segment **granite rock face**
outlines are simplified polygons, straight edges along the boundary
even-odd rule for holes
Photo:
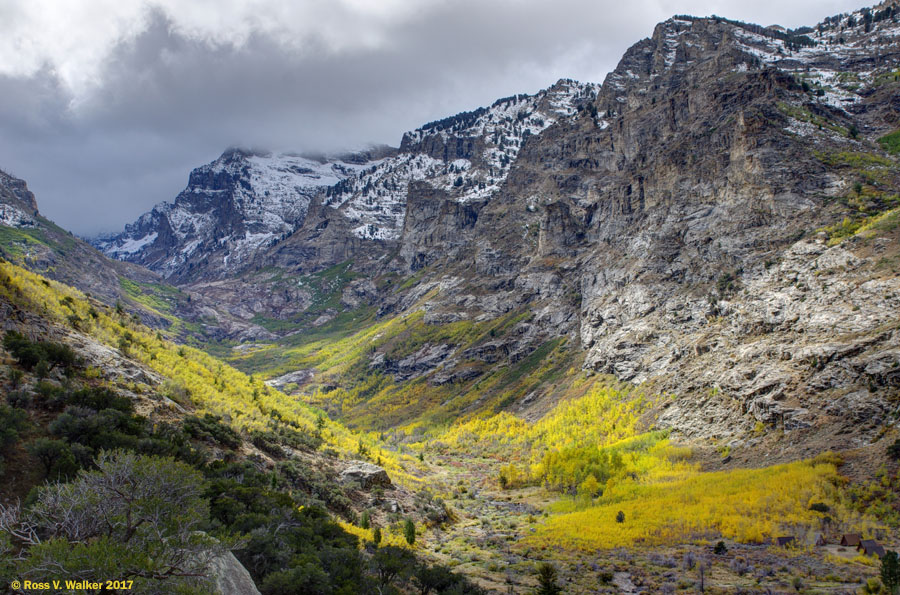
[[[27,188],[27,184],[22,180],[0,170],[0,223],[5,225],[22,227],[35,225],[33,217],[38,214],[38,207],[33,193]]]

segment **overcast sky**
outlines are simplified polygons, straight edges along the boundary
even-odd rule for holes
[[[160,201],[172,199],[185,186],[190,169],[215,159],[229,145],[287,151],[334,151],[381,143],[397,145],[403,132],[428,121],[487,104],[514,93],[533,93],[564,77],[600,82],[631,44],[651,34],[655,24],[675,14],[716,15],[762,24],[813,25],[824,17],[862,7],[860,0],[681,0],[195,0],[0,0],[0,168],[27,180],[44,214],[69,230],[86,235],[118,230]]]

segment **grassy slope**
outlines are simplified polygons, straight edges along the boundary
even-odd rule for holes
[[[107,345],[117,348],[170,380],[162,389],[176,401],[186,398],[201,412],[209,412],[224,418],[239,430],[266,430],[276,423],[284,422],[301,429],[313,432],[318,422],[318,412],[201,351],[190,347],[176,345],[124,314],[91,302],[80,292],[62,284],[50,281],[8,262],[2,262],[0,266],[4,281],[0,289],[11,302],[89,335]],[[383,448],[376,436],[352,432],[337,422],[327,421],[322,435],[327,445],[342,453],[355,453],[361,444],[374,456],[380,457],[384,465],[399,479],[416,480],[411,474],[416,462],[410,457],[403,457]]]
[[[176,316],[176,312],[188,304],[190,298],[176,288],[163,282],[138,281],[128,276],[152,278],[152,274],[133,265],[108,259],[91,246],[67,232],[46,218],[37,216],[38,226],[33,228],[16,228],[0,225],[0,256],[42,275],[81,287],[109,304],[119,301],[133,310],[154,321],[155,326],[166,327],[167,334],[184,339],[201,336],[200,324],[187,322]],[[105,281],[85,287],[85,270]]]

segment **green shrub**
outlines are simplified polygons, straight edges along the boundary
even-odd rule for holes
[[[208,584],[204,576],[205,559],[228,548],[229,541],[216,542],[199,531],[208,520],[208,506],[200,496],[204,484],[202,474],[188,466],[166,458],[137,456],[132,453],[118,452],[104,453],[97,459],[97,471],[81,471],[71,483],[47,485],[39,489],[26,517],[42,537],[42,541],[26,549],[18,569],[20,578],[45,581],[70,579],[74,576],[135,578],[135,592],[184,592],[187,586],[195,592]]]
[[[900,439],[896,439],[887,449],[887,455],[891,458],[895,460],[900,460]]]
[[[28,426],[28,417],[27,412],[21,409],[4,405],[0,405],[0,453],[1,453],[19,440],[19,433]]]
[[[39,341],[33,342],[22,334],[15,331],[8,331],[5,335],[3,341],[3,347],[9,351],[22,367],[28,370],[35,370],[39,376],[45,376],[52,368],[59,367],[65,369],[69,369],[77,363],[76,353],[69,347],[58,343]],[[37,370],[42,361],[46,367],[46,373],[44,368]]]
[[[67,443],[61,440],[42,437],[34,440],[27,445],[28,452],[40,462],[44,469],[44,476],[53,481],[64,480],[74,475],[79,468],[73,452]]]
[[[125,413],[132,413],[134,409],[133,403],[131,399],[119,395],[107,388],[86,388],[74,392],[68,395],[66,399],[67,404],[88,408],[97,411],[108,409],[113,409]]]
[[[203,417],[191,416],[184,419],[183,428],[186,434],[196,439],[218,444],[232,448],[238,448],[241,444],[241,439],[239,434],[229,426],[223,423],[219,417],[206,413]]]
[[[11,384],[13,388],[18,388],[25,374],[19,369],[12,368],[10,370],[9,379]]]
[[[892,594],[896,593],[900,587],[900,560],[896,551],[887,551],[881,560],[880,575],[881,580],[888,592]]]
[[[413,545],[415,541],[416,537],[416,530],[415,525],[411,519],[406,519],[404,523],[404,537],[409,545]]]
[[[537,595],[558,595],[562,593],[562,589],[558,584],[558,572],[555,566],[549,563],[544,562],[537,565],[538,583],[538,589],[535,591]]]
[[[886,152],[896,155],[900,153],[900,130],[895,131],[878,139],[879,143]]]
[[[385,590],[397,580],[411,573],[414,569],[415,557],[409,550],[395,546],[387,546],[376,550],[372,557],[371,563],[381,591]]]
[[[7,403],[16,408],[27,409],[33,406],[33,400],[31,394],[24,390],[11,391],[7,396]]]

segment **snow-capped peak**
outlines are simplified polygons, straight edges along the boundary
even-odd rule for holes
[[[599,86],[564,79],[548,89],[533,95],[517,95],[498,100],[491,106],[429,123],[418,129],[404,134],[399,154],[368,167],[329,190],[326,204],[343,212],[353,223],[353,233],[359,237],[371,239],[396,239],[401,231],[410,181],[423,181],[446,192],[458,202],[488,199],[500,189],[525,140],[532,135],[538,135],[559,119],[573,117],[581,104],[589,102],[596,96]]]
[[[123,234],[95,242],[98,247],[112,257],[139,262],[168,275],[172,274],[190,260],[201,246],[208,252],[221,253],[222,268],[234,269],[247,261],[252,255],[293,231],[305,218],[312,196],[325,187],[332,186],[363,168],[364,164],[321,160],[290,154],[277,154],[231,149],[211,163],[194,170],[190,175],[188,186],[174,201],[161,203],[127,227]]]

